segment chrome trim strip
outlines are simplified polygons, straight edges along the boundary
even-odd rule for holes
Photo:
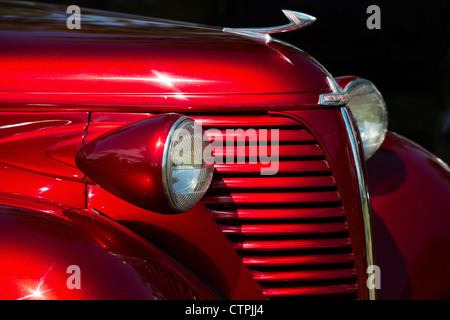
[[[371,266],[374,264],[373,257],[371,226],[370,198],[367,185],[365,181],[361,164],[362,162],[357,141],[356,134],[355,136],[356,131],[350,119],[349,112],[344,106],[341,111],[346,127],[351,146],[356,169],[359,188],[362,207],[366,245],[367,266]],[[375,288],[372,289],[368,288],[369,292],[369,300],[376,300]]]
[[[228,32],[261,39],[267,41],[271,40],[270,34],[274,33],[278,33],[291,31],[299,29],[307,26],[311,24],[316,21],[316,18],[310,15],[290,10],[282,10],[282,11],[291,23],[285,25],[273,27],[261,28],[223,28],[223,32]]]

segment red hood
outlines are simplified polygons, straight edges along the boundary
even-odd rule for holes
[[[66,7],[39,5],[35,7],[24,5],[12,7],[0,3],[0,99],[9,103],[61,103],[74,96],[78,96],[81,104],[100,103],[99,99],[115,96],[123,103],[126,96],[130,98],[146,97],[149,104],[156,103],[159,99],[176,98],[182,102],[199,95],[243,95],[296,93],[299,104],[316,105],[320,93],[331,92],[326,76],[331,76],[307,54],[289,45],[277,41],[265,42],[223,32],[221,28],[205,27],[140,17],[123,17],[103,12],[81,9],[81,30],[69,30],[66,26],[66,20],[70,15],[65,13]]]

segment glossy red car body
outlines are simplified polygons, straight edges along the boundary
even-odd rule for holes
[[[368,264],[372,262],[381,269],[381,289],[375,290],[376,297],[384,299],[450,299],[450,220],[449,215],[450,175],[448,167],[435,157],[403,137],[390,133],[381,147],[369,161],[357,163],[341,107],[318,105],[319,95],[334,92],[329,82],[330,74],[306,53],[279,41],[265,42],[224,32],[219,28],[185,25],[159,20],[140,20],[84,10],[81,30],[67,30],[65,8],[39,5],[2,5],[0,23],[0,192],[1,246],[0,299],[38,298],[63,299],[160,299],[263,299],[275,297],[375,298],[366,285]],[[188,212],[171,215],[157,213],[134,205],[145,198],[117,197],[95,184],[76,157],[81,157],[85,146],[103,134],[115,134],[117,129],[126,128],[130,145],[118,143],[112,157],[123,160],[124,166],[108,158],[96,172],[139,191],[145,190],[160,169],[158,161],[153,161],[156,138],[147,139],[129,127],[159,115],[174,112],[191,117],[206,128],[280,128],[279,175],[259,177],[260,164],[215,165],[215,176],[205,197]],[[358,166],[363,171],[369,187],[372,225],[365,221],[358,180]],[[69,265],[78,265],[82,271],[82,290],[67,288]],[[149,175],[129,176],[124,169],[141,163],[155,163]],[[153,142],[146,152],[137,159],[135,152],[147,141]],[[156,187],[150,197],[153,201],[164,196]],[[336,78],[342,88],[354,77]],[[358,157],[364,159],[360,147]]]

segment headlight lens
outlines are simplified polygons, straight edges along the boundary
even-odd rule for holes
[[[351,96],[348,104],[359,129],[363,145],[366,160],[370,158],[378,149],[384,140],[387,130],[388,119],[386,105],[381,94],[372,82],[364,79],[359,79],[352,82],[346,86],[345,91]]]
[[[210,184],[213,173],[213,161],[211,153],[211,146],[207,140],[203,141],[204,134],[202,129],[193,119],[182,117],[173,126],[167,138],[163,163],[163,176],[166,193],[171,203],[175,209],[181,212],[189,211],[203,196],[206,192]]]

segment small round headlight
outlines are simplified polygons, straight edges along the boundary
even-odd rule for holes
[[[370,158],[378,149],[383,142],[387,131],[388,116],[385,102],[381,94],[372,82],[364,79],[357,79],[346,86],[345,91],[349,94],[350,98],[348,105],[357,124],[359,130],[363,145],[366,160]]]
[[[183,212],[187,211],[193,207],[203,196],[209,187],[213,173],[213,160],[211,152],[211,147],[202,129],[193,119],[182,117],[173,125],[167,139],[164,153],[163,164],[163,180],[166,193],[174,209]]]

